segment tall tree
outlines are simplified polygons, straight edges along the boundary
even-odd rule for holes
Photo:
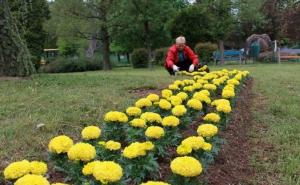
[[[46,37],[46,34],[43,28],[43,24],[49,17],[49,9],[48,4],[46,0],[9,0],[9,4],[13,17],[18,20],[19,25],[17,26],[24,28],[24,32],[22,36],[25,40],[31,55],[31,59],[37,69],[40,64],[40,59],[43,53],[43,50]],[[27,6],[22,6],[24,4]]]
[[[22,27],[17,27],[18,23],[16,22],[19,20],[14,19],[11,13],[9,5],[7,0],[0,0],[0,41],[1,39],[0,46],[0,75],[13,76],[28,76],[35,72],[34,66],[31,61],[30,54],[25,42],[22,37],[22,33],[23,29]],[[27,5],[25,1],[24,2],[21,7],[25,10]]]
[[[92,40],[90,39],[95,39],[101,42],[103,66],[103,70],[111,70],[111,65],[109,56],[110,50],[110,42],[111,38],[109,30],[113,25],[115,10],[114,8],[117,1],[113,0],[56,0],[53,4],[53,8],[51,8],[53,17],[52,21],[57,22],[57,32],[59,36],[69,37],[72,36]],[[68,4],[68,6],[65,5]]]

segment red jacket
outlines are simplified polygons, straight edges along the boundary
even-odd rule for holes
[[[177,63],[178,63],[179,59],[178,58],[178,51],[175,44],[169,48],[166,59],[165,66],[167,68],[172,68],[173,65]],[[192,62],[195,66],[198,65],[199,62],[198,57],[193,51],[190,47],[186,46],[185,46],[183,50],[185,57],[188,57]]]

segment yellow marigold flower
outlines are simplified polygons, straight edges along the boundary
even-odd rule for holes
[[[180,123],[180,121],[177,117],[173,116],[166,116],[168,117],[164,117],[162,121],[162,125],[165,126],[170,126],[175,127],[179,125]]]
[[[152,142],[146,142],[142,143],[138,142],[135,142],[124,148],[122,155],[127,158],[131,159],[142,156],[146,155],[146,151],[151,150],[154,148],[154,144],[153,146]]]
[[[179,90],[180,89],[178,85],[174,84],[172,84],[167,87],[171,90]]]
[[[142,98],[138,100],[135,104],[136,107],[141,108],[148,107],[152,106],[152,102],[148,99],[146,98]]]
[[[191,153],[192,151],[192,147],[188,145],[186,145],[182,144],[178,146],[176,150],[177,154],[180,155],[187,155]]]
[[[198,83],[194,83],[193,86],[195,90],[200,89],[202,88],[202,84],[197,82]]]
[[[104,146],[105,146],[106,142],[104,141],[99,141],[98,144]]]
[[[211,151],[212,147],[213,146],[209,143],[205,142],[202,147],[203,150],[207,151]]]
[[[203,120],[211,122],[218,123],[220,120],[220,116],[218,114],[214,113],[209,113],[207,114],[206,114],[204,118],[203,119]]]
[[[115,111],[111,111],[107,113],[106,113],[104,117],[104,120],[107,122],[115,122],[124,123],[128,122],[128,118],[126,114],[122,112]]]
[[[229,105],[227,104],[219,104],[216,108],[218,112],[229,113],[232,111],[230,104]]]
[[[214,126],[216,125],[210,124],[203,124],[199,126],[197,130],[197,132],[200,136],[205,137],[211,137],[215,136],[218,132],[218,127]]]
[[[101,129],[99,127],[95,126],[87,126],[89,127],[85,127],[82,131],[81,134],[83,139],[87,140],[96,139],[100,137],[101,133]]]
[[[18,179],[14,184],[15,185],[50,185],[50,184],[45,177],[44,177],[40,175],[35,175],[29,174],[27,175],[26,175]]]
[[[42,175],[46,174],[48,170],[47,165],[46,163],[37,161],[32,161],[30,164],[30,169],[32,174],[38,175]]]
[[[227,81],[227,84],[239,85],[240,84],[239,81],[238,81],[235,79],[231,79]]]
[[[204,140],[201,136],[192,136],[190,137],[189,137],[183,140],[181,143],[183,145],[191,147],[193,150],[197,150],[201,148],[203,145],[205,141]]]
[[[187,106],[196,110],[201,110],[202,108],[202,103],[197,99],[191,99],[187,102]]]
[[[90,162],[85,165],[84,166],[82,170],[82,172],[85,176],[92,175],[94,170],[95,165],[101,163],[100,161],[92,161],[94,162]]]
[[[206,102],[204,103],[209,104],[211,103],[211,99],[206,94],[199,92],[198,92],[194,94],[193,97],[193,98],[198,100],[202,102]]]
[[[68,185],[70,184],[60,183],[54,183],[52,184],[50,185]]]
[[[202,87],[205,89],[209,90],[213,90],[213,91],[217,89],[216,85],[212,84],[206,84]]]
[[[91,160],[95,158],[96,154],[96,152],[95,147],[87,143],[78,143],[73,146],[72,146],[68,152],[68,158],[71,160],[79,160],[84,161],[86,162]]]
[[[203,84],[207,84],[209,82],[207,80],[201,79],[197,79],[197,83]]]
[[[30,162],[26,160],[22,160],[24,161],[20,161],[9,164],[4,170],[4,178],[8,180],[12,180],[17,179],[29,173],[30,173],[31,168],[30,167]]]
[[[183,157],[178,157],[174,159],[171,163],[170,167],[173,173],[181,176],[188,177],[194,177],[200,175],[202,171],[202,166],[200,162],[196,159],[192,157],[185,156]]]
[[[58,154],[63,153],[67,153],[69,149],[73,146],[73,140],[70,138],[64,135],[60,135],[62,136],[58,136],[52,139],[51,140],[48,145],[48,148],[50,152],[56,153]]]
[[[184,82],[180,80],[176,80],[174,83],[175,85],[180,86],[184,86]]]
[[[148,99],[152,102],[153,102],[159,101],[159,96],[156,94],[150,94],[147,96],[147,100]]]
[[[155,123],[153,122],[161,123],[162,119],[160,115],[156,113],[150,112],[146,112],[142,114],[140,118],[146,121],[146,122]]]
[[[122,177],[123,175],[123,171],[122,167],[118,164],[112,161],[105,161],[103,162],[102,162],[95,164],[93,172],[93,176],[96,177],[94,178],[104,184],[112,183],[115,182],[119,181]]]
[[[210,96],[210,92],[207,90],[202,90],[198,92],[201,93],[209,97]]]
[[[230,90],[223,90],[222,93],[222,98],[230,98],[235,97],[235,92]]]
[[[126,110],[126,114],[130,116],[139,116],[142,112],[142,110],[140,108],[136,107],[128,107]]]
[[[183,83],[186,85],[193,85],[195,83],[194,80],[186,79],[182,81],[184,82]]]
[[[162,137],[163,135],[164,137],[165,132],[164,134],[164,129],[158,126],[151,126],[147,128],[145,132],[145,135],[150,138],[158,139]]]
[[[113,141],[114,140],[110,140],[106,142],[105,147],[107,149],[112,151],[119,150],[121,147],[121,143]]]
[[[191,92],[195,90],[195,87],[191,85],[192,86],[185,86],[183,89],[184,91]]]
[[[182,104],[182,99],[180,97],[176,96],[171,96],[170,98],[171,104],[175,106],[178,105]]]
[[[187,110],[184,105],[179,105],[175,106],[172,110],[172,114],[175,116],[184,116],[182,115],[186,114]]]
[[[134,119],[130,122],[131,126],[135,127],[144,128],[147,126],[146,123],[147,122],[143,119],[139,119],[137,118],[135,119]]]
[[[159,102],[159,107],[164,110],[168,110],[171,109],[172,106],[170,102],[164,99],[161,99]]]
[[[182,100],[183,101],[187,99],[188,98],[188,94],[184,92],[179,92],[176,96],[181,98]]]
[[[160,181],[149,181],[145,183],[140,184],[143,185],[171,185],[171,184]]]
[[[167,99],[173,95],[172,91],[167,89],[163,89],[165,90],[162,90],[162,97]]]
[[[211,104],[211,105],[216,106],[223,104],[225,104],[230,106],[230,104],[229,100],[225,99],[216,99],[218,100],[214,100]]]

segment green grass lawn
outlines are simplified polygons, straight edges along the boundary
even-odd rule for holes
[[[104,113],[111,110],[123,110],[137,99],[134,94],[130,93],[130,89],[141,88],[152,88],[156,89],[164,87],[176,78],[170,77],[163,69],[159,68],[152,70],[121,68],[110,72],[91,72],[64,74],[46,74],[36,75],[30,80],[20,80],[0,81],[0,171],[9,162],[25,158],[38,159],[45,157],[45,153],[49,139],[56,135],[64,133],[73,136],[80,136],[80,131],[85,125],[100,124]],[[258,183],[263,177],[268,183],[290,185],[300,184],[300,82],[300,64],[269,64],[265,65],[255,64],[256,65],[228,66],[224,67],[249,70],[255,81],[254,88],[256,95],[253,111],[256,126],[262,126],[266,129],[259,132],[252,130],[252,142],[261,141],[273,146],[272,150],[267,150],[254,144],[253,163],[259,174],[255,179]],[[45,124],[40,129],[36,126],[40,124]]]

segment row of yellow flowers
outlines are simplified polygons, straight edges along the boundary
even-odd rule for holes
[[[48,147],[50,158],[58,168],[67,174],[72,180],[73,184],[84,184],[88,185],[105,184],[122,184],[165,185],[170,183],[174,185],[198,184],[197,176],[200,175],[208,162],[208,157],[213,157],[212,153],[217,153],[219,139],[217,135],[218,131],[228,120],[228,114],[232,111],[231,104],[234,100],[240,83],[248,76],[249,72],[236,70],[230,71],[226,69],[209,73],[203,72],[204,68],[197,72],[191,73],[183,72],[182,75],[188,75],[190,79],[177,80],[166,89],[162,90],[161,95],[151,94],[136,101],[134,106],[128,107],[124,112],[112,111],[105,114],[103,123],[99,126],[89,126],[84,128],[81,133],[83,141],[74,144],[73,140],[68,136],[62,135],[53,138],[49,143]],[[15,185],[50,185],[45,176],[48,167],[45,163],[35,161],[31,162],[25,160],[12,163],[4,170],[4,176],[6,180],[13,181]],[[173,173],[170,182],[154,181],[142,182],[148,178],[158,179],[159,168],[158,159],[165,157],[175,157],[170,162],[170,169]],[[203,123],[199,125],[195,131],[196,135],[192,135],[186,138],[182,137],[182,131],[187,130],[189,126],[196,118],[203,116]],[[171,147],[175,147],[177,156],[171,156],[166,150]],[[61,182],[54,185],[63,185]]]

